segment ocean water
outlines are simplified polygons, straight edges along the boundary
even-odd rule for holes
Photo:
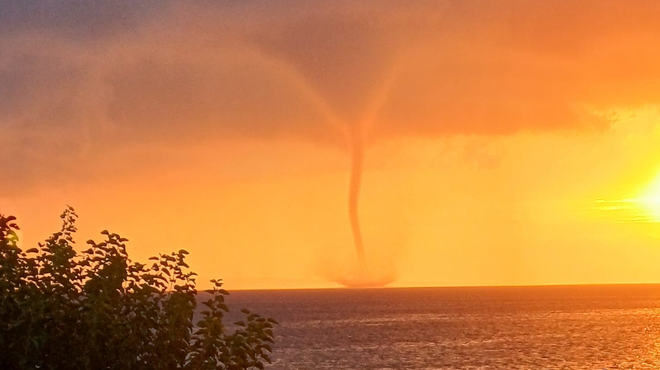
[[[277,328],[273,363],[268,369],[570,369],[660,369],[660,285],[622,285],[608,286],[449,288],[417,288],[354,290],[245,291],[232,292],[228,301],[232,309],[246,307],[258,313],[276,318],[280,324]]]

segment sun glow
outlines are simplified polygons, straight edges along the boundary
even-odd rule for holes
[[[638,199],[640,205],[644,211],[649,215],[650,221],[655,222],[660,222],[660,174],[655,180],[651,182],[649,186],[645,188]]]

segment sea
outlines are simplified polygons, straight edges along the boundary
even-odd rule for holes
[[[266,368],[273,370],[320,369],[660,369],[660,285],[595,285],[591,286],[422,288],[295,290],[231,292],[228,302],[233,311],[244,307],[278,321],[272,364]]]

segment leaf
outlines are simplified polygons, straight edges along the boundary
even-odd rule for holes
[[[25,253],[38,253],[39,250],[36,248],[31,248],[27,250],[26,249]]]

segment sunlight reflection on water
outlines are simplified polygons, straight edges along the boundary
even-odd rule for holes
[[[248,307],[259,313],[277,318],[280,323],[277,334],[274,362],[270,369],[631,369],[660,369],[660,285],[641,285],[636,286],[598,286],[502,288],[465,288],[238,292],[230,296],[231,306]]]

